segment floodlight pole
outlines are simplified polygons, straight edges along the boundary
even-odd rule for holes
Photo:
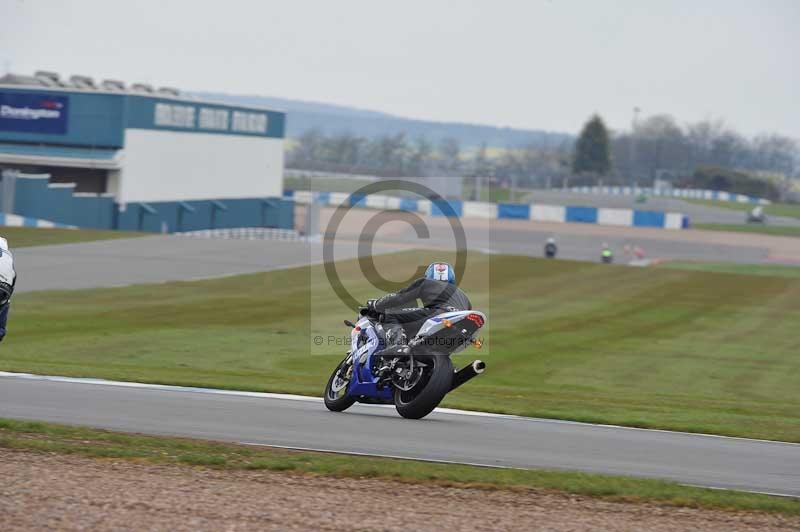
[[[634,106],[630,138],[630,184],[632,188],[636,186],[635,172],[636,158],[637,160],[636,132],[638,124],[638,116],[641,110],[638,106]]]

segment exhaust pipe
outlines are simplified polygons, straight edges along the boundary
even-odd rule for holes
[[[458,371],[453,376],[450,392],[473,378],[484,372],[486,365],[483,361],[475,360],[474,362]]]

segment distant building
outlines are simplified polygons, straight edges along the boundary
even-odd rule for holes
[[[285,114],[268,109],[207,102],[184,96],[174,88],[155,89],[147,84],[129,85],[109,79],[99,83],[85,76],[72,76],[68,81],[51,72],[38,72],[33,76],[6,75],[0,79],[0,170],[14,170],[27,174],[48,174],[47,191],[62,189],[84,198],[93,195],[114,204],[111,226],[124,226],[129,206],[145,209],[147,216],[140,216],[133,228],[180,230],[218,225],[259,225],[264,218],[253,202],[282,196]],[[17,185],[15,211],[27,216],[31,215],[73,225],[71,212],[50,194],[34,207],[31,195],[21,194]],[[196,213],[206,208],[204,203],[215,202],[209,209],[221,212],[207,216]],[[247,204],[252,212],[238,211]],[[3,206],[14,204],[4,197]],[[36,190],[45,190],[41,182]],[[51,212],[42,212],[48,204]]]

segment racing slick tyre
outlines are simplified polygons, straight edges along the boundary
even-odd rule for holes
[[[402,417],[410,419],[420,419],[432,412],[450,390],[454,372],[451,357],[444,355],[430,357],[427,361],[433,365],[433,369],[425,374],[422,378],[414,387],[407,391],[395,388],[393,397],[396,409]]]
[[[347,394],[352,374],[352,364],[349,363],[350,358],[348,355],[337,367],[333,372],[325,388],[324,399],[325,406],[330,410],[336,412],[340,412],[345,410],[354,404],[357,400]]]

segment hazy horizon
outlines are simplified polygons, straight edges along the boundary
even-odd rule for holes
[[[0,0],[0,69],[22,74],[43,70],[173,86],[189,91],[268,96],[357,107],[407,118],[576,133],[591,114],[598,112],[612,129],[629,129],[635,107],[642,108],[642,116],[669,113],[681,124],[710,118],[720,119],[747,136],[773,131],[800,139],[800,104],[795,94],[800,78],[794,59],[800,49],[800,2],[789,0],[754,1],[592,2],[574,0],[519,2],[506,1],[369,3],[352,0],[333,2],[300,0],[289,3],[229,1],[224,4],[185,1],[121,3],[85,0],[66,3],[43,0]]]

